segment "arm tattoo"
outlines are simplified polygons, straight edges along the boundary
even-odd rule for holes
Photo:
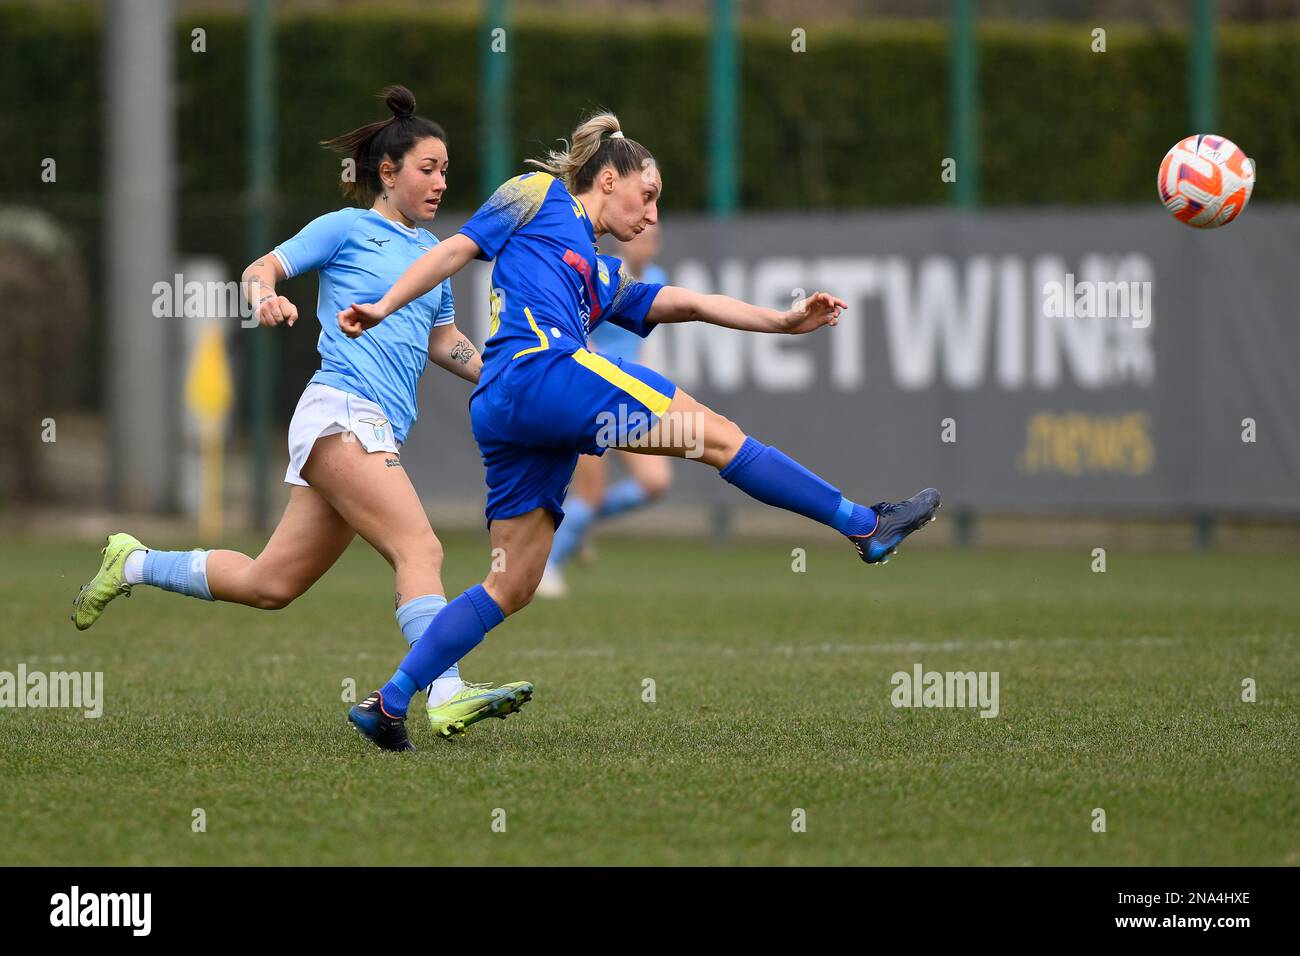
[[[465,339],[460,339],[449,354],[452,359],[459,362],[465,366],[475,353],[474,347]]]

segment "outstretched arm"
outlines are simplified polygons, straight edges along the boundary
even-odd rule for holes
[[[754,305],[720,294],[702,294],[678,287],[664,286],[657,295],[646,316],[646,322],[665,323],[697,321],[745,331],[797,334],[807,333],[825,325],[836,325],[840,314],[848,306],[844,301],[824,292],[818,292],[795,303],[792,309],[784,312]]]
[[[377,303],[355,303],[338,314],[339,325],[346,335],[355,339],[394,312],[428,292],[460,269],[479,254],[479,246],[467,236],[458,233],[434,247],[413,263]]]

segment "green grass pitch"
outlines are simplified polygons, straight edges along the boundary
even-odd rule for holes
[[[359,697],[384,682],[406,648],[392,619],[392,573],[377,555],[358,544],[306,597],[279,613],[216,606],[142,587],[114,603],[93,630],[78,633],[68,620],[72,595],[96,567],[98,544],[12,540],[0,544],[0,671],[103,671],[103,718],[56,709],[0,709],[0,864],[1167,864],[1300,864],[1300,555],[1108,554],[1108,572],[1092,574],[1090,554],[911,550],[885,568],[865,568],[849,548],[814,530],[807,540],[735,545],[600,539],[598,564],[571,572],[572,599],[535,604],[491,634],[463,668],[469,680],[534,680],[537,695],[519,716],[479,724],[457,742],[434,740],[417,709],[411,728],[419,753],[396,756],[375,752],[345,723],[344,680],[354,678]],[[893,708],[890,675],[919,663],[927,670],[999,672],[1000,715],[986,720],[973,710]],[[479,580],[488,560],[485,537],[449,537],[445,581],[452,594]],[[791,547],[808,546],[806,572],[792,572]],[[1243,678],[1257,681],[1257,702],[1241,701]],[[1094,808],[1106,811],[1106,833],[1093,832]],[[205,811],[206,832],[193,832],[194,809]],[[644,679],[654,679],[656,702],[643,701]],[[797,808],[806,812],[806,832],[793,829]]]

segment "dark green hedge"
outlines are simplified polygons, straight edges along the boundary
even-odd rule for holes
[[[942,24],[900,26],[809,25],[806,53],[794,53],[786,26],[750,26],[743,35],[742,203],[750,209],[863,206],[942,202],[939,162],[947,153],[947,39]],[[1188,130],[1184,34],[1113,29],[1106,54],[1091,53],[1088,25],[986,26],[980,35],[982,198],[989,203],[1148,201],[1159,157]],[[454,166],[453,207],[473,207],[480,197],[477,120],[481,38],[478,19],[419,10],[349,9],[287,12],[279,17],[279,186],[283,196],[325,201],[333,197],[339,161],[316,146],[318,140],[382,114],[370,95],[388,82],[402,81],[416,90],[422,109],[449,130]],[[516,153],[520,160],[570,130],[581,112],[598,105],[618,111],[628,131],[654,149],[665,172],[667,210],[706,206],[708,45],[705,25],[690,21],[632,21],[611,32],[606,24],[524,19],[510,32]],[[100,192],[101,101],[98,11],[93,6],[41,7],[0,5],[4,102],[0,130],[6,158],[0,195],[36,194],[40,158],[58,156],[61,194]],[[223,10],[187,13],[177,26],[178,120],[183,194],[228,214],[244,176],[243,18]],[[1238,141],[1259,162],[1261,196],[1300,200],[1300,28],[1275,26],[1225,29],[1220,39],[1220,131]],[[207,30],[207,53],[190,53],[190,29]]]
[[[747,26],[742,39],[742,205],[748,209],[834,208],[939,203],[948,197],[939,171],[947,146],[947,33],[942,23],[820,25],[807,24],[807,53],[794,53],[788,25]],[[980,35],[982,198],[987,204],[1153,202],[1156,167],[1165,150],[1187,132],[1185,35],[1178,33],[1112,29],[1105,55],[1090,52],[1090,25],[987,26]],[[473,17],[401,8],[285,11],[278,19],[278,191],[272,236],[286,238],[312,217],[338,205],[339,160],[316,142],[384,114],[372,95],[389,82],[403,82],[415,91],[422,110],[448,129],[452,168],[449,208],[469,209],[481,202],[478,124],[481,24]],[[626,130],[654,150],[664,172],[666,211],[706,208],[708,174],[708,30],[703,22],[637,20],[608,24],[521,18],[509,34],[516,158],[532,155],[572,129],[581,113],[601,105],[618,111]],[[59,218],[77,236],[96,288],[100,272],[103,101],[99,6],[11,4],[0,1],[0,147],[0,202],[32,202]],[[244,21],[225,9],[186,12],[176,28],[181,253],[218,254],[234,274],[247,262],[244,214]],[[1226,28],[1220,39],[1220,120],[1216,130],[1233,138],[1258,161],[1260,199],[1300,199],[1300,27]],[[314,335],[281,337],[277,406],[287,415],[314,361]],[[79,376],[82,403],[94,406],[103,369],[89,360]],[[40,162],[49,155],[58,159],[58,185],[40,184]],[[286,292],[310,303],[312,279],[298,279]],[[190,52],[191,29],[206,29],[207,52]],[[95,320],[82,355],[93,356],[103,333]]]

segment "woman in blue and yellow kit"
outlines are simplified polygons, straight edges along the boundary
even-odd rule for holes
[[[446,605],[387,684],[351,710],[350,718],[359,731],[384,749],[410,749],[404,722],[411,694],[482,641],[486,632],[531,601],[543,572],[555,529],[563,518],[563,499],[579,453],[602,454],[608,447],[698,459],[720,470],[721,477],[762,502],[807,516],[845,534],[868,564],[885,562],[905,537],[933,519],[940,495],[930,488],[903,502],[863,506],[776,449],[762,444],[651,369],[625,360],[612,362],[585,348],[593,329],[606,320],[645,337],[660,322],[702,321],[738,330],[803,334],[836,322],[845,302],[819,291],[785,313],[736,300],[632,279],[617,258],[597,254],[595,239],[607,233],[624,242],[656,223],[662,181],[650,151],[623,135],[615,115],[603,112],[580,124],[568,148],[531,162],[541,169],[505,182],[458,232],[417,260],[377,303],[356,303],[338,314],[339,325],[349,337],[365,336],[396,310],[434,287],[475,258],[496,261],[492,275],[491,316],[480,381],[471,398],[471,422],[486,467],[487,515],[493,553],[505,555],[484,580]]]

